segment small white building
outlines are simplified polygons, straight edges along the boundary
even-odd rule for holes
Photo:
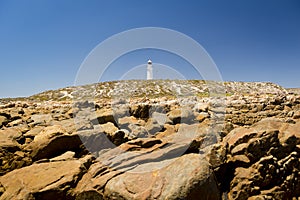
[[[149,58],[147,65],[147,80],[152,80],[153,78],[153,71],[152,62]]]

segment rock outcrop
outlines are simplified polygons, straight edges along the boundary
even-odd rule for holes
[[[0,199],[81,199],[217,199],[293,199],[300,199],[300,96],[292,90],[287,91],[279,86],[269,83],[249,83],[233,82],[219,83],[199,81],[132,81],[110,82],[85,86],[64,88],[56,91],[49,91],[26,98],[0,100]]]
[[[300,122],[293,124],[284,123],[284,121],[272,118],[267,118],[253,125],[249,128],[239,128],[232,131],[224,138],[223,142],[228,144],[227,164],[230,168],[227,174],[231,174],[233,178],[228,186],[230,199],[246,199],[252,196],[259,196],[263,199],[291,199],[294,197],[299,197],[300,175],[299,148],[300,140]]]

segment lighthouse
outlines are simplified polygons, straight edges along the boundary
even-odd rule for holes
[[[153,73],[152,62],[149,58],[147,65],[147,80],[152,80],[153,78]]]

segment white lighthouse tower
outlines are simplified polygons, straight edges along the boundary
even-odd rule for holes
[[[149,58],[147,65],[147,80],[152,80],[153,78],[153,73],[152,62]]]

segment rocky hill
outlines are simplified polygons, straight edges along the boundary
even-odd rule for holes
[[[286,90],[279,86],[271,83],[218,82],[165,80],[142,81],[133,80],[129,81],[109,82],[82,86],[65,88],[53,91],[48,91],[26,98],[0,100],[0,199],[112,199],[267,199],[300,199],[300,96],[294,91]]]
[[[63,89],[46,91],[29,97],[30,100],[37,100],[41,101],[52,100],[56,101],[71,100],[84,96],[92,96],[97,99],[110,98],[117,96],[143,97],[147,96],[148,98],[163,97],[194,96],[209,97],[211,93],[216,93],[217,90],[220,93],[226,94],[229,96],[236,94],[240,94],[244,95],[249,94],[268,94],[272,95],[285,94],[287,93],[285,89],[273,83],[251,82],[220,82],[197,80],[149,80],[145,81],[139,80],[129,80],[123,81],[106,82],[88,85],[73,87],[61,88]]]

